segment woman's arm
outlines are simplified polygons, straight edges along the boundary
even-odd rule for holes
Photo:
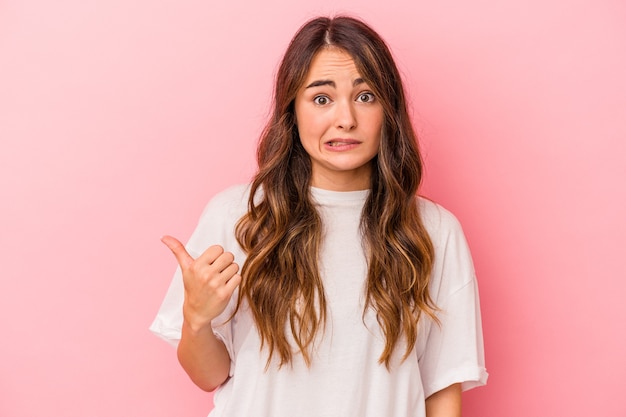
[[[456,383],[433,394],[426,399],[426,417],[461,417],[461,384]]]
[[[230,358],[225,346],[214,334],[211,325],[198,329],[193,329],[190,324],[185,321],[183,323],[181,339],[177,351],[179,362],[194,383],[200,388],[206,391],[212,391],[225,382],[229,375],[230,363]]]

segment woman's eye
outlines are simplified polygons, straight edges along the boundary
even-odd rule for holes
[[[315,104],[320,105],[325,105],[329,103],[329,101],[330,101],[328,97],[321,95],[320,96],[316,96],[313,100]]]
[[[362,93],[357,97],[357,101],[365,103],[373,102],[375,99],[375,98],[374,94],[370,92],[365,92],[367,93]]]

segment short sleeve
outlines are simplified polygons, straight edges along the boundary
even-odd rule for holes
[[[241,266],[245,260],[244,254],[235,238],[235,224],[245,211],[248,187],[238,186],[229,189],[215,196],[204,209],[196,228],[185,246],[192,257],[197,257],[212,245],[221,245],[225,250],[233,253],[235,257],[235,262]],[[177,268],[158,312],[149,329],[156,335],[176,346],[180,340],[183,319],[182,308],[184,297],[184,289],[181,270]],[[235,292],[224,312],[212,322],[214,332],[224,343],[232,359],[233,357],[233,343],[232,322],[228,320],[234,311],[236,304],[237,293]]]
[[[463,391],[486,384],[488,375],[485,366],[482,328],[478,287],[470,251],[461,227],[454,216],[439,206],[434,206],[437,213],[426,222],[435,248],[435,262],[431,279],[431,294],[438,308],[437,315],[439,323],[429,323],[423,350],[418,358],[426,397],[455,383],[461,383]]]

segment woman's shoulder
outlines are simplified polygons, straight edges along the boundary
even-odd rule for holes
[[[462,228],[460,223],[455,215],[441,205],[427,198],[419,196],[418,199],[420,214],[424,225],[432,238],[442,237],[447,236],[452,233],[462,233]]]
[[[241,216],[247,209],[248,199],[250,191],[250,184],[237,184],[224,189],[218,192],[212,196],[202,212],[202,217],[211,216],[226,216],[230,215],[235,216]]]
[[[228,187],[218,192],[211,198],[210,203],[215,202],[221,203],[230,202],[238,202],[243,201],[247,202],[250,190],[250,184],[246,183],[236,184]]]

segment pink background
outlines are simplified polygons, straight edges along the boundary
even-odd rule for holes
[[[147,332],[176,264],[158,238],[166,232],[187,239],[206,201],[219,189],[247,180],[253,171],[255,142],[268,109],[273,73],[291,35],[307,19],[320,13],[349,11],[366,19],[388,40],[407,81],[428,167],[424,192],[456,213],[463,223],[475,257],[483,310],[489,386],[465,393],[465,416],[626,416],[623,388],[626,377],[626,220],[626,4],[621,0],[418,1],[326,0],[311,2],[268,0],[264,2],[162,0],[54,1],[0,1],[0,261],[1,271],[0,416],[206,416],[211,396],[196,389],[178,366],[173,349]]]

